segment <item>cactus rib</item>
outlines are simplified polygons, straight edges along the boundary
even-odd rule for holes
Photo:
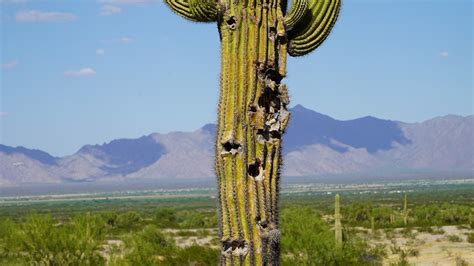
[[[310,9],[308,9],[309,3],[308,5],[308,0],[294,0],[292,4],[291,8],[287,15],[285,17],[285,24],[287,32],[290,34],[291,30],[300,22],[301,22]]]
[[[213,22],[217,21],[218,7],[217,3],[213,0],[164,0],[166,4],[170,7],[172,11],[181,16],[189,20],[199,22]]]
[[[340,0],[316,0],[311,2],[309,9],[310,11],[309,21],[298,23],[289,36],[290,42],[289,41],[288,53],[292,56],[301,56],[307,54],[317,48],[327,37],[331,31],[339,14],[341,2]]]

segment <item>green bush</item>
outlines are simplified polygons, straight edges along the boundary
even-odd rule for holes
[[[219,251],[214,249],[194,245],[186,248],[180,248],[175,245],[173,240],[165,235],[154,225],[149,225],[139,232],[128,236],[124,239],[127,251],[123,260],[114,263],[118,265],[141,265],[145,266],[150,265],[216,265],[218,262]]]
[[[335,247],[335,239],[334,232],[327,223],[323,221],[321,215],[315,211],[309,208],[293,208],[284,209],[281,215],[282,243],[282,248],[283,253],[282,260],[282,265],[365,265],[375,263],[385,256],[385,250],[379,246],[371,247],[363,240],[345,231],[343,245],[340,250]]]
[[[467,234],[467,241],[470,243],[474,243],[474,233],[471,233]]]
[[[173,240],[167,237],[154,225],[148,225],[143,230],[133,234],[128,235],[124,240],[126,247],[128,251],[124,258],[124,262],[128,265],[156,265],[162,262],[171,254],[176,253],[176,247]]]
[[[158,227],[163,228],[177,228],[179,224],[179,220],[176,214],[176,211],[174,211],[170,209],[159,209],[156,214],[155,216],[155,220]]]
[[[127,211],[129,212],[122,213],[117,216],[115,223],[116,226],[121,229],[125,229],[130,230],[136,228],[140,226],[141,217],[140,216],[137,212],[133,211]]]
[[[11,233],[7,241],[4,255],[17,257],[9,259],[35,265],[104,265],[105,261],[99,252],[104,239],[104,225],[103,220],[96,216],[88,214],[77,215],[66,223],[55,223],[51,215],[39,215],[35,214],[29,216],[24,224],[21,225],[19,229]]]
[[[462,242],[462,238],[456,235],[448,235],[447,238],[449,241],[454,242]]]
[[[164,265],[174,265],[178,266],[183,265],[192,265],[196,266],[213,265],[217,265],[219,262],[219,256],[220,250],[194,245],[178,250],[177,256],[172,257],[167,259],[164,263]]]

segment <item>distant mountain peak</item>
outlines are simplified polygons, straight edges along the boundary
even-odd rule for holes
[[[102,167],[106,170],[112,173],[124,175],[138,170],[154,163],[166,152],[165,147],[161,144],[155,141],[152,135],[145,136],[135,139],[117,139],[101,145],[85,145],[77,152],[80,154],[89,154],[96,158],[106,162],[107,166]]]
[[[374,153],[380,150],[387,150],[391,149],[394,142],[404,145],[411,143],[404,135],[398,123],[394,121],[384,120],[369,116],[345,121],[337,120],[331,117],[306,108],[301,105],[297,105],[291,109],[293,114],[290,119],[289,125],[287,131],[289,132],[284,136],[287,147],[284,152],[289,152],[304,146],[318,144],[326,146],[339,152],[347,152],[348,150],[332,143],[333,141],[356,148],[364,148],[370,153]]]
[[[216,132],[216,125],[211,123],[205,125],[200,129],[208,133],[209,134],[214,135]]]
[[[8,146],[0,144],[0,152],[2,152],[8,154],[12,154],[16,153],[18,154],[22,154],[35,160],[48,165],[52,165],[56,164],[56,160],[59,158],[54,157],[47,153],[43,151],[35,149],[29,149],[21,146],[13,147]]]

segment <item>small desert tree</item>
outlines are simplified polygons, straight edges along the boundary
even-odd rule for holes
[[[286,74],[286,56],[302,56],[316,49],[327,37],[337,18],[340,7],[340,0],[293,0],[292,6],[287,14],[287,0],[164,0],[175,13],[193,21],[208,22],[217,22],[221,43],[221,70],[219,111],[216,147],[215,170],[218,178],[220,230],[222,249],[221,264],[278,264],[280,235],[278,221],[279,178],[281,161],[281,137],[285,130],[289,119],[288,105],[289,101],[286,86],[281,83]]]

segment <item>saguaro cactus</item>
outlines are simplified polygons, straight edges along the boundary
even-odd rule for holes
[[[408,222],[408,216],[407,199],[407,194],[405,194],[404,196],[404,200],[403,217],[404,225],[407,226]]]
[[[286,74],[286,61],[287,53],[292,56],[304,55],[316,49],[327,37],[337,18],[340,7],[340,0],[293,0],[291,10],[286,14],[287,0],[164,0],[175,13],[193,21],[208,22],[217,22],[221,43],[221,70],[218,124],[216,147],[215,169],[218,179],[220,234],[222,245],[221,264],[243,264],[248,265],[279,264],[279,240],[280,236],[278,221],[279,181],[281,158],[281,137],[285,130],[289,119],[288,105],[289,101],[286,86],[281,83]]]
[[[336,194],[335,199],[335,236],[336,246],[337,248],[341,248],[343,239],[342,236],[342,227],[340,209],[340,198],[339,194]]]

